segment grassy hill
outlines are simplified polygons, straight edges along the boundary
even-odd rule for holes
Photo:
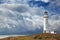
[[[47,34],[36,34],[29,36],[22,36],[14,37],[10,37],[2,39],[0,39],[1,40],[60,40],[60,34],[51,34],[45,33]]]

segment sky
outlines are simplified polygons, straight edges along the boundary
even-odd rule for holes
[[[44,17],[44,12],[47,11],[48,13],[49,18],[48,19],[48,24],[47,31],[51,31],[51,30],[55,29],[57,33],[60,33],[60,0],[0,0],[0,35],[14,35],[15,33],[15,35],[19,34],[23,34],[27,35],[30,34],[28,35],[32,34],[43,33],[44,22],[43,15]]]

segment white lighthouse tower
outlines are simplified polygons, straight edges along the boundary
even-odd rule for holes
[[[44,28],[42,29],[44,29],[43,33],[47,33],[47,29],[48,23],[48,12],[45,11],[44,14]]]

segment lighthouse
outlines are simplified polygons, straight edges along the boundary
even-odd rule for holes
[[[48,12],[45,11],[44,14],[44,18],[43,16],[44,20],[44,24],[43,33],[47,33],[48,21]]]

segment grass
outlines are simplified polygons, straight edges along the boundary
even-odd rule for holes
[[[22,36],[14,37],[10,37],[2,39],[0,39],[1,40],[60,40],[60,34],[51,34],[45,33],[47,34],[36,34],[29,36]]]

